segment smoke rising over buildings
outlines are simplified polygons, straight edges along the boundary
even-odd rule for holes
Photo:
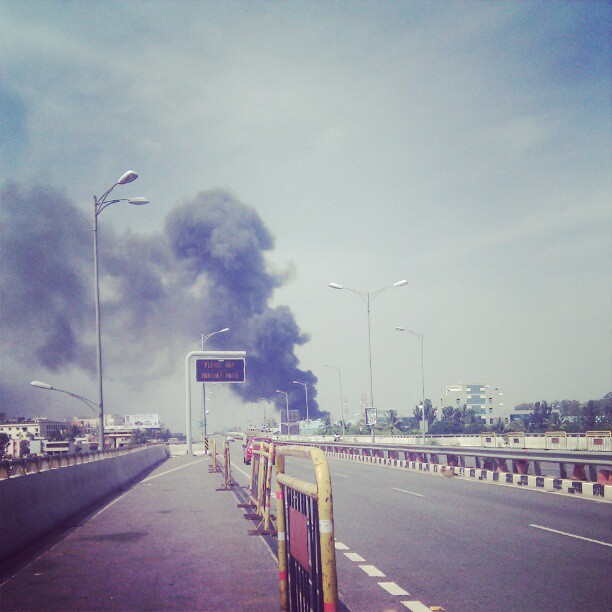
[[[290,407],[306,412],[302,388],[292,384],[293,380],[309,383],[309,415],[314,418],[318,413],[314,373],[301,370],[294,350],[308,341],[288,306],[269,306],[274,290],[287,281],[284,274],[271,271],[265,257],[275,243],[256,210],[243,204],[226,191],[205,191],[169,212],[163,232],[152,235],[114,232],[111,219],[100,223],[100,273],[105,373],[105,380],[136,378],[141,382],[171,375],[181,368],[185,352],[194,348],[200,333],[230,327],[230,332],[210,338],[206,348],[247,350],[247,383],[229,387],[245,401],[256,402],[263,398],[275,399],[283,409],[286,402],[275,393],[277,388],[289,391]],[[91,221],[86,214],[63,195],[47,185],[27,188],[11,182],[0,189],[0,258],[4,267],[0,276],[2,363],[7,365],[0,388],[12,393],[0,393],[0,398],[11,396],[11,404],[0,408],[9,415],[20,412],[14,401],[16,386],[11,378],[43,377],[41,370],[56,374],[75,368],[94,376],[94,325]],[[147,353],[146,366],[138,356]]]

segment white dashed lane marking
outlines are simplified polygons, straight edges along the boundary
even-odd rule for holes
[[[406,591],[400,587],[394,582],[379,582],[378,585],[392,595],[405,596],[411,594]]]
[[[385,574],[375,567],[376,566],[370,565],[359,565],[359,566],[368,576],[373,577],[385,577]]]
[[[352,562],[359,563],[358,567],[370,577],[386,577],[385,574],[373,565],[365,564],[365,559],[360,555],[354,552],[346,552],[342,553]],[[411,594],[393,582],[378,582],[377,584],[391,595],[396,596],[408,596]],[[402,605],[413,612],[431,612],[431,609],[419,601],[401,601]],[[351,549],[346,545],[338,541],[334,542],[336,550],[346,551]],[[410,493],[410,492],[397,489],[400,491]],[[415,494],[422,497],[420,494]]]
[[[420,497],[426,497],[422,494],[421,494],[414,492],[405,490],[398,488],[391,487],[391,490],[395,490],[396,491],[401,492],[415,496]]]
[[[422,602],[418,601],[401,601],[402,605],[413,612],[431,612],[431,609],[423,604]]]

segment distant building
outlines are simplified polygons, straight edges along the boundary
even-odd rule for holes
[[[505,423],[509,423],[510,419],[508,412],[504,407],[503,398],[503,392],[491,385],[481,384],[460,384],[445,387],[445,393],[440,402],[441,408],[449,406],[460,408],[465,405],[484,421],[488,425],[494,425],[500,419]]]
[[[0,433],[5,433],[12,439],[26,439],[41,438],[48,439],[55,435],[59,435],[63,429],[67,426],[67,422],[49,420],[42,418],[37,418],[30,420],[25,420],[20,422],[0,423]]]

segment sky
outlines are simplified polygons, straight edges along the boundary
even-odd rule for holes
[[[477,1],[397,2],[53,2],[0,0],[0,411],[12,416],[67,416],[88,413],[74,398],[29,387],[34,378],[96,400],[92,204],[128,169],[136,170],[139,180],[113,189],[113,198],[147,197],[148,206],[111,205],[99,217],[105,413],[156,414],[174,431],[185,431],[185,355],[200,347],[201,335],[231,327],[206,342],[211,350],[247,350],[246,385],[209,385],[209,427],[214,430],[258,421],[289,393],[291,406],[305,414],[304,382],[308,384],[310,417],[327,410],[339,419],[341,381],[347,419],[355,417],[370,394],[367,307],[355,292],[332,290],[329,282],[377,296],[369,303],[374,406],[409,416],[421,398],[421,346],[416,336],[395,331],[397,325],[423,334],[424,392],[438,408],[446,385],[481,383],[502,389],[507,410],[524,401],[600,398],[612,389],[610,143],[610,8],[608,2],[481,2]]]

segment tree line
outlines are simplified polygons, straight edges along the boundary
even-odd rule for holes
[[[552,401],[540,401],[520,404],[512,411],[520,417],[507,423],[500,418],[491,424],[466,405],[460,406],[444,406],[438,415],[438,408],[433,406],[430,399],[425,400],[423,407],[415,406],[411,416],[401,417],[397,410],[379,411],[378,422],[374,427],[375,435],[417,435],[421,433],[423,414],[427,422],[427,430],[430,435],[455,434],[478,434],[484,432],[506,433],[512,431],[523,431],[529,433],[541,433],[552,430],[570,433],[579,433],[591,430],[612,430],[612,391],[600,399],[581,403],[575,400]],[[367,435],[371,430],[363,418],[356,422],[343,424],[346,435]],[[342,421],[333,423],[328,412],[319,431],[321,435],[342,434]]]

